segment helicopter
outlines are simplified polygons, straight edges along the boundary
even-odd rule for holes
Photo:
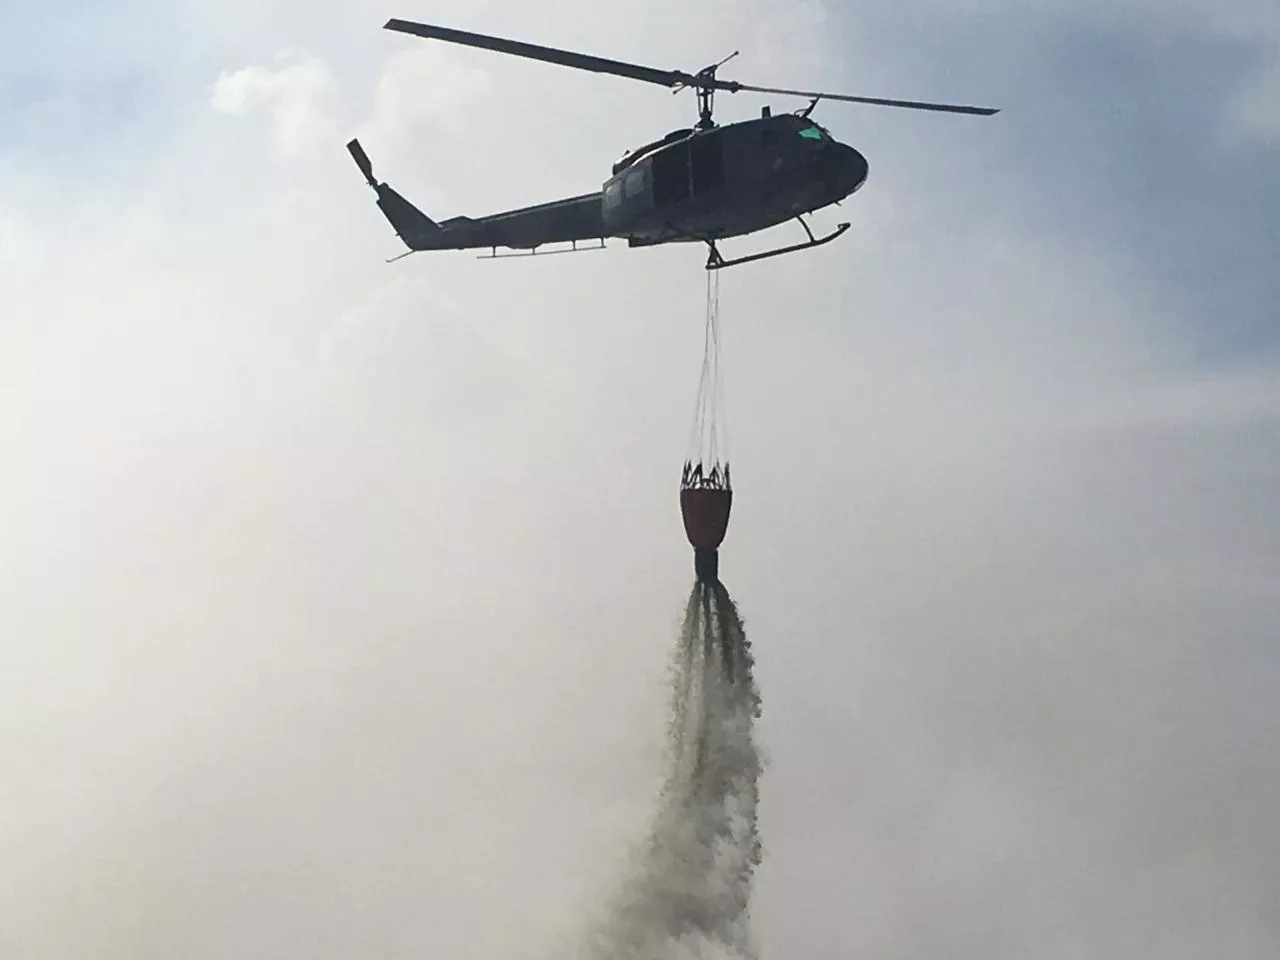
[[[843,200],[865,184],[869,163],[859,151],[839,141],[809,116],[820,101],[829,100],[942,112],[988,116],[999,112],[996,108],[888,99],[754,86],[720,79],[716,72],[738,53],[694,73],[658,69],[529,43],[393,18],[383,26],[388,30],[646,82],[679,91],[692,89],[697,96],[698,121],[624,154],[599,191],[477,218],[462,216],[435,222],[374,174],[371,161],[356,138],[346,146],[377,198],[377,205],[408,249],[388,263],[419,251],[490,249],[489,258],[537,255],[546,243],[572,243],[570,248],[546,252],[563,253],[604,248],[606,239],[625,239],[630,248],[677,242],[702,242],[709,248],[706,270],[715,270],[829,244],[851,227],[846,221],[818,238],[803,216]],[[809,104],[798,112],[775,115],[764,105],[758,118],[719,125],[713,119],[714,95],[719,91],[734,93],[741,91],[808,98]],[[795,219],[803,228],[808,240],[726,260],[717,247],[720,240],[751,234]],[[498,253],[499,246],[516,253]]]

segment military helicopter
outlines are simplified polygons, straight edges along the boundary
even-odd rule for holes
[[[985,116],[999,112],[992,108],[876,98],[755,86],[719,79],[716,72],[738,53],[694,73],[658,69],[523,42],[392,18],[384,29],[627,78],[696,94],[699,118],[694,126],[674,131],[622,156],[600,191],[478,218],[460,216],[436,223],[373,174],[371,162],[356,138],[347,143],[348,150],[377,196],[377,204],[409,250],[390,260],[421,251],[491,248],[488,258],[536,255],[544,244],[570,242],[573,247],[548,253],[603,248],[607,238],[625,239],[631,248],[677,242],[703,242],[710,249],[706,269],[714,270],[821,246],[843,234],[851,224],[843,222],[823,237],[816,237],[803,216],[844,199],[866,183],[869,163],[855,148],[839,142],[809,116],[819,101],[826,100]],[[796,113],[773,115],[766,105],[758,118],[721,126],[713,121],[713,102],[716,91],[758,93],[809,98],[809,105]],[[727,260],[719,252],[718,241],[754,233],[794,219],[804,228],[808,241]],[[522,252],[498,254],[498,247]],[[584,249],[581,241],[598,241]]]

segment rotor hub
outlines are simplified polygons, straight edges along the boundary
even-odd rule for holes
[[[739,85],[735,83],[725,83],[718,80],[716,75],[719,68],[740,54],[735,51],[721,61],[703,68],[694,75],[692,86],[695,90],[698,100],[699,120],[697,125],[698,129],[710,129],[716,126],[713,118],[714,96],[717,89],[726,89],[733,93]]]

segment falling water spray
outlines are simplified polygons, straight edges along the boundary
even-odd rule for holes
[[[757,816],[758,784],[762,766],[753,731],[761,701],[752,676],[753,658],[739,612],[723,583],[698,579],[692,587],[671,666],[672,685],[665,776],[648,842],[638,850],[634,873],[611,909],[594,942],[593,960],[756,960],[759,956],[749,923],[753,875],[761,856]]]

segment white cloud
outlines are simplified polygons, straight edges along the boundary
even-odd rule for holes
[[[328,144],[335,126],[332,108],[337,86],[335,78],[322,60],[307,53],[283,52],[277,56],[279,67],[250,66],[234,71],[222,71],[212,87],[211,104],[215,111],[234,116],[251,116],[263,110],[269,113],[273,126],[272,133],[278,157],[288,159],[311,154]]]
[[[387,134],[409,130],[422,120],[455,116],[477,99],[488,95],[492,89],[491,75],[474,64],[475,58],[441,44],[422,44],[398,51],[389,58],[376,86],[373,105],[374,122]]]

